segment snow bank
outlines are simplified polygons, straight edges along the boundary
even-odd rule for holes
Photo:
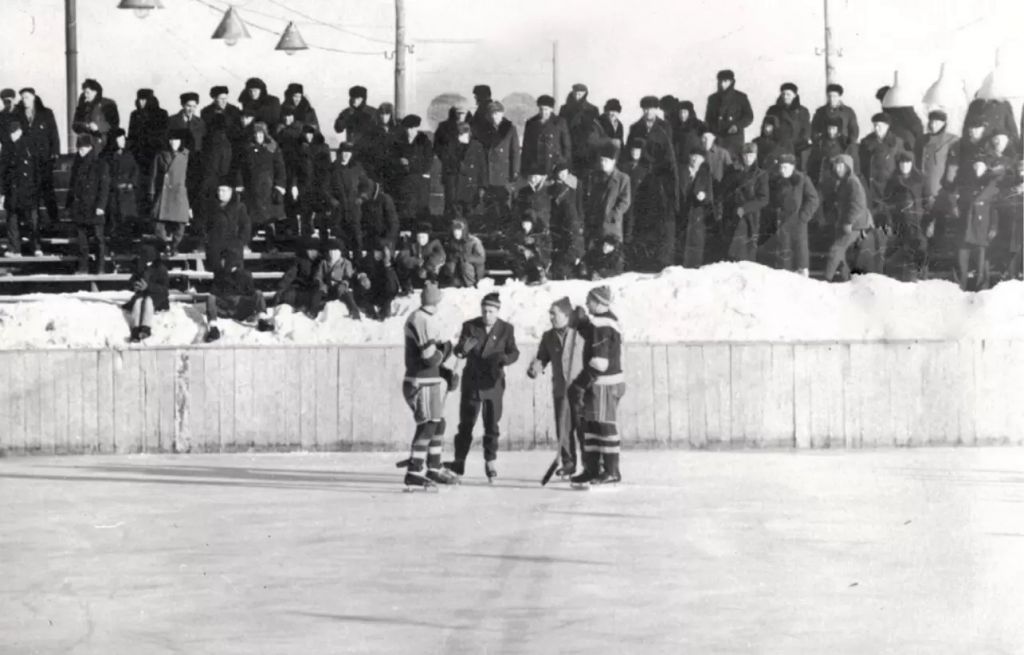
[[[813,341],[915,339],[1024,338],[1024,283],[1008,282],[981,293],[964,293],[945,280],[905,284],[877,274],[859,277],[847,284],[829,284],[748,263],[711,265],[698,270],[671,268],[659,274],[627,274],[605,282],[614,290],[614,308],[621,320],[627,341],[659,343],[685,341]],[[128,328],[119,304],[128,294],[34,296],[22,303],[0,305],[0,349],[36,348],[125,347]],[[275,333],[259,333],[245,325],[222,321],[223,344],[401,344],[404,319],[419,305],[417,296],[397,300],[396,315],[384,323],[351,320],[342,304],[332,302],[315,322],[285,307],[274,310],[278,328]],[[594,282],[568,281],[530,287],[513,282],[500,287],[503,317],[515,325],[520,341],[535,341],[548,326],[547,309],[554,300],[566,295],[580,305]],[[186,345],[201,342],[206,327],[202,307],[177,304],[157,317],[149,345]],[[478,314],[481,296],[495,287],[486,279],[477,290],[445,290],[440,315],[446,333],[457,334],[461,322]]]

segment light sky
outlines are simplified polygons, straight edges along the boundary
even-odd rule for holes
[[[701,116],[719,68],[735,69],[739,88],[749,94],[758,122],[785,80],[799,84],[804,104],[812,110],[822,102],[825,62],[814,50],[823,46],[823,0],[756,1],[746,0],[649,0],[638,2],[583,0],[407,0],[409,39],[415,50],[409,57],[409,112],[425,114],[431,99],[445,91],[469,95],[473,84],[490,83],[499,99],[518,91],[534,96],[553,91],[552,40],[559,41],[559,103],[573,82],[587,82],[596,105],[613,96],[622,100],[627,121],[637,117],[640,95],[671,93],[694,102]],[[290,81],[303,82],[330,138],[333,119],[346,104],[348,87],[358,83],[369,87],[371,105],[393,98],[392,66],[384,53],[393,49],[394,5],[390,0],[240,0],[236,3],[253,36],[232,48],[209,38],[220,18],[207,4],[226,8],[224,0],[163,0],[167,8],[143,20],[116,8],[117,0],[79,0],[80,79],[95,77],[119,104],[126,121],[138,87],[154,87],[164,106],[176,111],[179,92],[197,90],[205,103],[209,86],[227,83],[234,97],[250,75],[260,75],[278,96]],[[873,92],[900,69],[902,82],[920,95],[936,79],[941,62],[948,61],[951,73],[964,78],[972,95],[994,64],[996,48],[1002,46],[1004,61],[1019,66],[1024,50],[1020,35],[1024,6],[1019,0],[833,0],[838,76],[847,89],[847,101],[866,123],[878,107]],[[59,0],[2,0],[0,37],[6,52],[0,64],[0,86],[33,85],[64,122],[63,2]],[[291,57],[273,51],[277,36],[288,19],[295,20],[309,43],[368,55],[311,50]],[[301,13],[334,26],[316,25]],[[476,42],[439,43],[437,39]]]

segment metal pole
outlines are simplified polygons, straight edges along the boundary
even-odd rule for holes
[[[395,0],[396,20],[395,43],[395,81],[395,110],[396,118],[404,117],[406,109],[406,95],[405,91],[406,75],[406,48],[405,4],[404,0]]]
[[[557,102],[560,102],[558,65],[559,53],[559,41],[555,39],[552,43],[552,86],[553,96]]]
[[[836,74],[835,63],[833,58],[836,53],[833,43],[831,16],[830,8],[831,0],[823,0],[824,4],[824,19],[825,45],[824,56],[825,64],[826,84],[831,84],[835,82]]]
[[[77,53],[77,25],[76,0],[65,0],[65,29],[66,51],[66,88],[67,136],[69,152],[75,150],[75,137],[72,127],[77,100],[78,86]]]

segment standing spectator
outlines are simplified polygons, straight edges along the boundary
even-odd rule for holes
[[[364,166],[372,180],[383,183],[388,175],[390,162],[391,146],[397,135],[399,128],[394,116],[394,106],[386,101],[377,108],[377,120],[370,130],[363,137],[356,149],[356,157]]]
[[[105,273],[107,246],[104,230],[105,214],[110,186],[110,178],[106,163],[99,155],[93,144],[93,139],[87,134],[79,134],[76,140],[77,153],[72,168],[67,201],[67,206],[72,220],[76,226],[79,255],[78,273],[88,273],[89,251],[89,232],[91,231],[98,245],[98,273]]]
[[[886,113],[878,113],[872,117],[874,132],[862,140],[860,146],[860,162],[862,174],[867,183],[867,194],[870,210],[874,216],[885,215],[884,198],[884,190],[896,168],[896,156],[905,150],[904,142],[891,131],[891,117]]]
[[[550,276],[555,279],[568,279],[585,253],[584,228],[580,210],[580,191],[578,178],[571,173],[567,161],[557,164],[553,172],[554,181],[549,188],[551,215],[549,228],[551,233],[553,258]]]
[[[591,104],[588,99],[589,90],[586,84],[578,83],[573,85],[571,90],[559,113],[559,117],[565,121],[570,135],[572,160],[570,164],[575,174],[581,175],[583,171],[591,170],[595,163],[591,158],[593,151],[593,143],[598,138],[595,122],[598,118],[600,113],[595,105]]]
[[[8,141],[0,152],[0,198],[6,214],[8,246],[4,256],[11,257],[20,256],[22,246],[19,227],[19,222],[25,222],[31,228],[31,247],[35,256],[41,256],[38,213],[40,182],[39,157],[27,139],[23,137],[22,124],[17,120],[11,120],[4,126],[8,133]]]
[[[231,174],[234,155],[232,142],[229,136],[227,117],[224,113],[217,113],[210,116],[208,133],[204,149],[198,156],[202,173],[198,205],[193,207],[193,222],[199,242],[203,244],[207,242],[206,233],[210,226],[212,212],[220,202],[218,189],[224,180]],[[217,248],[207,254],[215,259],[221,250]]]
[[[169,252],[172,257],[176,255],[192,213],[191,206],[186,186],[191,154],[184,144],[189,136],[182,130],[171,130],[168,135],[169,148],[162,151],[157,155],[149,188],[149,194],[152,199],[153,218],[156,222],[155,233],[165,244],[169,243]]]
[[[444,214],[450,218],[455,216],[455,186],[458,176],[459,164],[466,149],[461,146],[462,142],[459,137],[461,131],[464,127],[468,135],[471,130],[469,119],[468,105],[461,101],[450,107],[448,118],[440,123],[434,134],[434,153],[441,163],[442,167],[442,185],[445,201]],[[464,141],[465,145],[471,141],[468,136]]]
[[[640,100],[643,117],[631,126],[628,135],[628,141],[643,139],[645,144],[643,159],[650,169],[651,174],[661,187],[661,193],[664,198],[669,215],[674,214],[679,205],[678,169],[671,130],[667,123],[657,115],[659,103],[655,96],[646,96]]]
[[[400,286],[392,262],[392,249],[383,239],[367,245],[370,254],[360,260],[357,266],[356,282],[354,286],[354,294],[356,302],[362,313],[376,320],[382,320],[391,316],[391,303],[398,295]]]
[[[331,166],[328,202],[334,210],[329,230],[330,236],[339,237],[357,253],[363,250],[361,227],[361,215],[359,199],[359,185],[364,182],[369,183],[369,179],[361,163],[354,159],[354,145],[346,141],[339,146],[336,159]]]
[[[734,158],[729,150],[721,146],[716,142],[717,138],[715,134],[706,127],[701,134],[701,150],[713,181],[716,185],[721,182],[727,169],[733,165]]]
[[[426,282],[437,283],[441,270],[445,263],[445,249],[438,240],[431,237],[430,225],[422,222],[415,231],[414,239],[407,241],[401,249],[398,255],[396,267],[400,284],[404,293],[411,293],[413,288],[422,288]]]
[[[474,86],[472,91],[474,98],[475,106],[475,110],[470,120],[474,133],[474,138],[479,138],[478,131],[489,123],[489,116],[488,109],[493,100],[491,87],[488,85],[481,84]]]
[[[394,202],[390,195],[383,191],[380,184],[369,179],[365,179],[359,182],[358,188],[361,223],[357,248],[361,250],[373,244],[380,242],[387,245],[391,252],[395,252],[400,230],[398,217]]]
[[[997,131],[1002,130],[1010,137],[1010,141],[1015,147],[1020,144],[1020,135],[1011,104],[1008,100],[974,98],[969,105],[965,117],[963,134],[966,133],[969,126],[980,123],[984,128],[984,135],[986,139]]]
[[[207,259],[206,263],[208,270],[216,270],[219,263],[219,254],[229,249],[243,259],[252,237],[252,225],[245,205],[235,196],[233,186],[229,177],[225,176],[217,183],[214,200],[207,212],[208,220],[205,249]]]
[[[623,220],[631,204],[629,177],[617,169],[616,164],[618,150],[613,142],[607,142],[600,145],[597,152],[599,159],[599,169],[590,174],[585,192],[584,203],[585,212],[584,216],[585,232],[588,241],[593,242],[607,235],[614,235],[621,241],[623,234]]]
[[[273,139],[279,147],[285,167],[285,185],[284,208],[286,216],[291,224],[298,225],[299,214],[298,199],[298,190],[295,184],[301,164],[300,150],[304,137],[304,132],[307,126],[296,120],[294,106],[285,106],[281,111],[282,122],[273,129]]]
[[[765,115],[778,117],[779,125],[777,139],[784,152],[791,152],[796,155],[800,170],[806,170],[807,151],[811,144],[811,131],[809,110],[801,104],[797,86],[791,82],[786,82],[780,88],[780,94],[775,104],[769,107]]]
[[[292,82],[288,86],[284,94],[282,110],[290,106],[294,111],[295,119],[304,125],[310,125],[320,130],[317,114],[315,110],[310,103],[309,99],[304,95],[304,88],[302,84]]]
[[[914,164],[914,156],[905,151],[897,154],[897,169],[885,188],[885,197],[889,218],[888,222],[892,227],[894,234],[894,251],[886,262],[887,272],[902,281],[916,281],[927,265],[928,240],[934,233],[933,223],[927,219],[924,209],[924,177]]]
[[[194,92],[187,92],[180,95],[181,110],[169,118],[167,127],[168,131],[181,130],[187,130],[188,136],[184,145],[191,153],[197,154],[202,151],[207,130],[206,125],[199,114],[199,95]]]
[[[468,216],[475,205],[484,184],[487,165],[487,158],[482,144],[472,137],[471,128],[467,122],[458,123],[456,139],[439,149],[435,146],[435,151],[440,159],[442,167],[442,180],[445,197],[445,213],[447,217]]]
[[[574,475],[578,459],[577,452],[582,450],[582,434],[577,434],[578,419],[567,397],[568,385],[579,376],[583,367],[583,339],[576,330],[569,325],[573,310],[569,297],[564,297],[552,304],[549,312],[552,328],[543,333],[536,356],[529,366],[527,374],[530,379],[536,379],[550,363],[552,371],[552,388],[556,433],[559,443],[561,466],[556,473],[562,478]]]
[[[0,102],[2,102],[2,106],[0,106],[0,150],[10,144],[10,130],[9,125],[14,117],[15,102],[16,94],[14,90],[10,88],[5,88],[0,91]]]
[[[117,106],[114,101],[103,96],[103,87],[95,79],[86,79],[82,85],[82,92],[79,97],[73,118],[73,129],[76,134],[85,134],[93,137],[93,144],[96,150],[101,152],[105,148],[108,134],[111,130],[120,127],[120,119]]]
[[[624,126],[620,118],[622,107],[620,101],[614,97],[605,102],[603,114],[596,120],[600,129],[599,136],[603,138],[615,140],[618,142],[620,147],[625,146]]]
[[[824,136],[815,140],[807,160],[806,171],[818,190],[829,188],[834,180],[832,173],[832,161],[838,154],[847,154],[851,156],[855,165],[855,172],[861,169],[857,165],[858,154],[855,142],[850,142],[842,135],[843,125],[841,117],[832,117],[828,118]]]
[[[912,154],[916,152],[917,142],[923,137],[924,127],[914,106],[886,107],[884,101],[891,87],[883,85],[876,93],[876,98],[882,106],[882,111],[890,118],[891,132],[902,141],[904,150]]]
[[[507,249],[510,255],[513,278],[529,285],[546,283],[551,261],[552,248],[550,234],[533,209],[527,209],[520,216],[520,230],[512,234]]]
[[[762,123],[760,135],[753,140],[758,149],[758,163],[761,168],[772,171],[778,167],[779,157],[784,152],[778,139],[779,120],[774,116],[766,116]]]
[[[344,257],[342,243],[337,239],[333,238],[326,241],[325,249],[327,256],[319,261],[314,278],[316,284],[311,301],[311,312],[317,316],[323,309],[327,302],[340,301],[345,305],[351,318],[358,320],[362,318],[355,300],[352,287],[355,277],[355,269],[353,263],[348,259]]]
[[[268,125],[276,125],[280,119],[281,104],[279,98],[268,93],[266,84],[261,78],[253,77],[247,80],[244,89],[238,99],[242,111],[250,112],[255,122],[262,122]]]
[[[631,204],[623,219],[623,234],[622,243],[625,250],[629,251],[631,261],[635,259],[634,238],[639,237],[645,247],[649,238],[660,238],[659,230],[647,224],[647,214],[651,209],[653,197],[649,190],[656,186],[649,177],[650,168],[643,160],[643,153],[646,144],[642,138],[634,138],[627,145],[627,155],[619,165],[620,170],[629,177]],[[640,230],[637,229],[638,217],[640,215]]]
[[[672,131],[674,151],[678,167],[688,165],[690,152],[703,147],[701,136],[705,130],[705,126],[696,115],[693,103],[688,100],[683,100],[677,104],[675,112],[668,121]]]
[[[262,123],[254,123],[253,140],[246,144],[240,155],[239,183],[235,192],[242,194],[250,219],[257,229],[261,227],[265,229],[272,246],[276,243],[277,223],[285,218],[284,201],[286,179],[283,155],[277,144],[269,138],[267,126]]]
[[[735,89],[735,74],[730,70],[722,70],[717,73],[718,90],[708,97],[705,121],[717,138],[721,145],[737,158],[745,141],[744,130],[753,123],[753,112],[746,94]]]
[[[555,99],[548,95],[543,95],[537,100],[538,114],[527,120],[524,130],[524,139],[522,149],[522,166],[524,170],[542,170],[546,175],[552,172],[557,163],[572,161],[572,146],[569,130],[565,121],[554,114]]]
[[[200,116],[205,123],[209,132],[212,117],[219,114],[224,116],[226,128],[234,132],[240,130],[241,116],[241,111],[239,107],[229,103],[229,90],[227,86],[220,85],[210,88],[210,95],[212,102],[201,110]]]
[[[606,235],[593,245],[584,259],[580,277],[594,281],[605,279],[621,275],[624,269],[624,257],[619,239],[614,235]]]
[[[169,310],[169,291],[170,281],[168,268],[155,247],[147,244],[142,245],[134,262],[134,269],[128,283],[133,295],[123,308],[129,315],[130,336],[129,341],[133,343],[141,342],[151,336],[153,318],[155,313]]]
[[[111,185],[106,212],[108,234],[112,240],[121,237],[130,238],[132,230],[129,221],[135,221],[139,215],[136,203],[136,187],[140,185],[140,176],[134,157],[127,149],[127,139],[125,131],[121,128],[116,128],[109,133],[110,142],[107,150],[100,155],[105,158],[108,168]]]
[[[806,278],[809,274],[809,253],[807,225],[817,210],[820,201],[816,190],[808,177],[803,173],[796,171],[796,157],[790,153],[783,153],[779,159],[779,174],[771,180],[769,191],[769,225],[772,230],[771,246],[767,250],[775,267],[795,271]]]
[[[480,239],[468,231],[465,219],[455,219],[452,223],[450,236],[445,244],[445,263],[443,267],[442,285],[460,288],[473,288],[485,275],[486,252]]]
[[[219,263],[215,270],[212,285],[206,303],[206,309],[208,329],[204,340],[208,343],[216,341],[221,337],[218,319],[225,318],[240,322],[247,322],[257,318],[257,330],[261,332],[274,331],[274,326],[267,313],[265,301],[261,293],[256,289],[252,274],[243,268],[243,259],[236,250],[226,249],[219,255]]]
[[[677,231],[685,231],[684,249],[681,264],[688,268],[700,268],[704,262],[707,238],[707,222],[714,218],[714,179],[703,150],[692,150],[688,164],[679,171],[680,206],[679,219],[684,225],[677,225]]]
[[[723,181],[720,196],[723,209],[723,233],[730,237],[727,257],[733,261],[756,261],[757,250],[760,232],[760,218],[762,210],[767,206],[769,198],[769,172],[759,166],[757,147],[755,143],[744,144],[741,161],[730,167]]]
[[[169,118],[168,112],[162,108],[152,89],[143,88],[137,90],[135,107],[130,116],[128,134],[128,149],[135,158],[140,180],[150,180],[156,155],[161,151],[166,140]],[[151,208],[145,205],[146,189],[144,185],[139,185],[136,197],[140,215],[149,215]]]
[[[299,145],[295,175],[288,183],[293,200],[297,203],[297,212],[300,218],[299,228],[302,235],[311,235],[317,232],[325,239],[328,227],[323,218],[330,205],[329,200],[332,163],[329,149],[322,134],[312,127],[306,126],[303,130],[302,139]]]
[[[836,273],[841,269],[842,280],[849,279],[849,267],[847,263],[847,254],[849,249],[864,237],[864,233],[873,227],[873,220],[868,208],[867,196],[863,185],[856,172],[853,158],[846,153],[837,155],[832,159],[833,177],[837,183],[835,194],[836,218],[835,227],[836,237],[829,251],[825,272],[825,281],[831,281]]]
[[[58,207],[54,183],[54,167],[60,155],[61,149],[58,130],[53,112],[45,106],[32,87],[25,87],[20,90],[21,102],[14,108],[12,118],[20,122],[26,144],[36,158],[39,200],[47,209],[47,221],[53,223],[59,220]],[[4,138],[9,138],[9,134],[4,134]]]
[[[979,157],[984,156],[989,144],[985,136],[986,128],[979,118],[967,123],[965,135],[959,142],[958,157],[956,164],[956,169],[953,175],[958,183],[963,179],[973,176],[973,161]]]
[[[952,182],[958,166],[960,139],[947,131],[948,114],[941,110],[932,110],[928,116],[928,132],[919,143],[917,157],[924,180],[924,209],[937,231],[944,231],[948,218],[955,214],[955,205],[949,187]]]
[[[315,319],[319,309],[314,304],[315,296],[320,284],[317,278],[317,273],[320,260],[320,242],[310,237],[304,237],[299,239],[298,247],[293,262],[279,282],[273,302],[275,306],[289,305],[297,312],[304,312],[310,319]]]
[[[478,126],[478,138],[484,149],[486,157],[486,169],[484,177],[485,204],[499,208],[499,218],[506,216],[508,210],[511,186],[519,178],[521,161],[519,136],[516,127],[504,117],[505,109],[500,102],[494,101],[487,107],[486,122]]]
[[[484,296],[481,305],[481,316],[464,323],[458,343],[455,348],[456,355],[467,360],[462,378],[462,392],[460,406],[460,420],[455,442],[454,460],[445,466],[459,477],[464,474],[465,464],[473,439],[473,430],[482,410],[484,426],[483,446],[486,478],[492,483],[497,475],[495,463],[498,451],[499,425],[502,415],[505,384],[505,368],[515,363],[519,356],[513,326],[497,317],[501,307],[500,294],[493,292]]]
[[[339,114],[334,124],[334,131],[340,134],[344,132],[346,141],[357,147],[365,136],[371,132],[376,118],[376,109],[367,104],[368,92],[365,87],[356,85],[349,88],[349,100],[348,107]]]
[[[989,171],[988,160],[980,154],[972,163],[971,171],[958,184],[959,199],[958,203],[962,229],[962,239],[958,254],[959,283],[962,290],[967,290],[969,285],[971,254],[974,250],[976,265],[976,274],[974,290],[979,291],[985,289],[988,283],[988,265],[986,259],[986,250],[997,234],[997,222],[993,220],[992,209],[998,193],[998,176]]]
[[[422,120],[418,115],[410,114],[402,118],[402,129],[400,137],[392,143],[390,155],[389,187],[396,203],[400,225],[410,228],[418,221],[430,219],[430,183],[434,156],[430,137],[421,130]]]
[[[859,139],[859,127],[855,111],[843,102],[844,89],[842,85],[833,83],[826,86],[827,103],[816,109],[811,124],[811,137],[814,142],[818,142],[827,138],[830,121],[838,120],[838,137],[849,143],[857,143]]]

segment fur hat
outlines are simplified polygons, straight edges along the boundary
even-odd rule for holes
[[[126,136],[126,131],[122,128],[118,127],[113,129],[108,133],[108,137],[110,141],[112,141],[119,137]]]
[[[88,89],[94,91],[98,94],[102,94],[103,89],[97,80],[89,78],[84,81],[81,86],[83,91]]]
[[[245,86],[245,90],[255,89],[259,89],[265,92],[266,86],[265,82],[260,78],[256,77],[252,77],[246,80]]]
[[[281,107],[280,115],[282,118],[286,116],[295,116],[295,107],[292,105],[285,105]]]
[[[560,160],[553,166],[551,176],[556,178],[561,172],[571,170],[567,162]]]
[[[844,88],[841,84],[831,83],[826,86],[826,93],[830,93],[835,92],[842,96],[844,93]]]
[[[891,88],[891,87],[887,85],[879,88],[876,92],[875,96],[878,101],[881,102],[887,94]]]
[[[906,161],[913,162],[914,160],[913,155],[905,151],[901,151],[897,154],[896,159],[897,163],[905,162]]]
[[[385,114],[394,115],[394,105],[389,102],[382,102],[378,107],[378,114]]]
[[[492,97],[492,91],[490,85],[480,84],[475,86],[474,85],[472,92],[474,96],[482,96],[488,98]]]
[[[293,82],[287,86],[285,93],[286,96],[290,96],[294,94],[304,94],[304,88],[302,84]]]
[[[466,220],[459,218],[452,221],[451,228],[453,230],[460,229],[465,232],[466,228]]]
[[[718,81],[728,80],[735,82],[735,75],[733,71],[728,69],[723,69],[718,72],[716,77]]]
[[[354,152],[354,144],[347,141],[340,144],[338,148],[338,153],[345,152]]]
[[[691,116],[695,116],[696,113],[694,105],[691,100],[683,100],[678,103],[676,108],[677,112],[682,109],[686,109],[690,112]]]
[[[76,138],[76,148],[88,147],[92,147],[94,145],[93,140],[91,136],[87,134],[79,134]]]
[[[488,104],[487,109],[488,114],[503,113],[505,112],[504,105],[498,101],[493,101]]]
[[[673,95],[669,94],[664,96],[659,99],[659,107],[668,114],[673,113],[678,106],[679,100]]]
[[[928,121],[937,120],[947,122],[948,120],[948,116],[946,112],[942,110],[931,110],[928,115]]]
[[[643,150],[646,146],[646,140],[640,137],[633,137],[628,140],[627,145],[627,149],[631,150],[636,149]]]
[[[791,82],[784,82],[780,87],[780,93],[788,90],[794,93],[799,93],[798,88],[796,84]]]
[[[182,128],[177,129],[172,129],[168,131],[167,140],[180,140],[183,144],[188,142],[191,137],[191,133],[188,129]]]
[[[325,251],[336,250],[344,250],[343,245],[340,239],[336,238],[331,238],[326,241],[324,248]]]
[[[603,285],[592,288],[587,295],[587,301],[594,301],[607,306],[611,304],[612,300],[612,294],[610,288],[604,285]]]
[[[442,294],[440,289],[435,283],[428,281],[425,284],[421,294],[421,305],[426,306],[435,306],[439,304],[442,298]]]
[[[312,125],[303,125],[302,131],[304,135],[307,133],[316,134],[318,131],[316,127]]]
[[[490,306],[500,310],[501,306],[501,301],[500,296],[498,292],[491,292],[486,294],[483,298],[481,302],[482,307],[486,307]]]
[[[872,116],[871,123],[884,123],[891,126],[891,118],[888,114],[884,112],[880,112]]]
[[[5,88],[0,91],[0,99],[12,99],[16,97],[16,93],[15,93],[14,89],[9,88]]]
[[[607,244],[617,248],[621,243],[619,238],[615,233],[605,234],[599,241],[603,244]]]
[[[658,98],[652,95],[648,95],[641,98],[640,103],[640,107],[644,110],[651,109],[655,109],[659,108],[660,103]]]
[[[589,93],[589,89],[587,85],[582,83],[576,83],[572,85],[571,90],[573,92],[578,92]]]
[[[794,154],[789,152],[779,154],[777,160],[779,164],[796,164],[796,158]]]
[[[153,97],[154,93],[153,89],[147,88],[141,88],[137,90],[136,97],[137,100],[144,99],[148,99]]]
[[[183,106],[189,102],[199,102],[199,94],[195,92],[188,92],[182,93],[179,97],[181,106]]]
[[[743,145],[742,150],[742,154],[749,154],[747,153],[758,154],[758,147],[757,143],[753,142],[748,142]]]
[[[836,127],[841,130],[843,129],[844,123],[841,117],[837,116],[829,116],[826,121],[826,128],[831,127]]]
[[[419,128],[422,124],[422,120],[420,116],[413,114],[409,114],[402,118],[401,123],[402,128],[411,129]]]
[[[563,297],[553,302],[551,307],[566,316],[571,316],[573,312],[573,305],[568,297]]]
[[[538,107],[548,107],[553,109],[555,106],[555,101],[553,97],[549,95],[542,95],[537,99],[536,103]]]
[[[426,222],[422,222],[417,224],[415,234],[430,234],[432,230],[432,226]]]
[[[622,106],[620,102],[617,98],[612,98],[605,102],[604,109],[605,112],[612,111],[622,113]]]
[[[618,143],[615,140],[607,139],[598,144],[596,151],[598,158],[618,159],[619,149]]]
[[[209,94],[212,99],[216,99],[220,95],[228,95],[229,91],[228,87],[223,85],[219,85],[211,87]]]
[[[356,85],[349,88],[349,95],[350,99],[359,98],[366,100],[368,95],[367,87]]]

